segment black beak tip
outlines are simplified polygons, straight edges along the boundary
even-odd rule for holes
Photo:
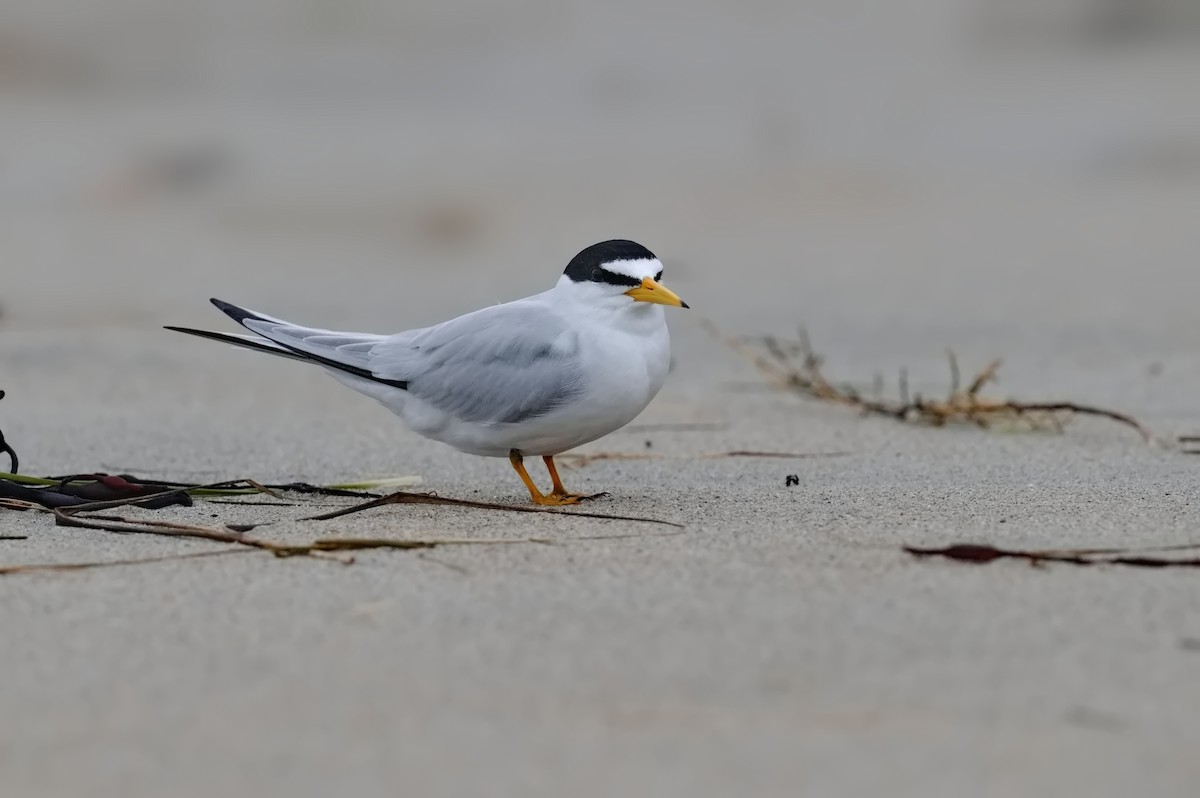
[[[681,308],[686,309],[690,309],[690,306],[685,302],[681,300]]]

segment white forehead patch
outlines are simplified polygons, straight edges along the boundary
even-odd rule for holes
[[[609,261],[602,264],[602,268],[613,273],[622,275],[640,280],[646,277],[654,277],[664,269],[659,259],[642,259],[628,259]]]

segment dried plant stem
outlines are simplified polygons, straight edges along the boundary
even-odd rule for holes
[[[280,557],[306,556],[311,557],[329,557],[328,553],[383,548],[408,550],[460,545],[501,545],[521,543],[553,544],[553,540],[542,538],[438,538],[416,539],[366,538],[324,538],[301,544],[291,544],[244,535],[245,528],[225,528],[207,527],[156,520],[131,519],[122,517],[89,515],[77,518],[73,513],[55,510],[56,523],[65,526],[128,534],[149,534],[173,537],[183,537],[238,545],[245,548],[240,550],[263,550]],[[79,563],[71,565],[56,566],[52,570],[68,570],[99,566],[107,563]],[[13,566],[8,570],[0,569],[0,574],[29,571],[31,566]],[[117,561],[110,564],[136,564],[144,561]],[[344,564],[351,564],[353,560],[333,558]],[[158,562],[163,558],[149,558],[143,562]]]
[[[1049,563],[1058,563],[1082,566],[1113,565],[1146,568],[1200,568],[1200,557],[1184,558],[1174,558],[1148,555],[1139,553],[1145,551],[1200,550],[1200,544],[1190,544],[1122,549],[1010,550],[983,544],[955,544],[947,547],[928,548],[905,546],[903,550],[917,558],[938,557],[960,562],[976,564],[985,564],[1004,559],[1014,559],[1024,561],[1034,566]]]
[[[5,566],[0,566],[0,576],[44,572],[76,571],[110,567],[152,564],[157,563],[248,553],[251,549],[239,548],[224,549],[149,557],[89,562],[67,563],[51,563]]]
[[[708,452],[692,455],[672,455],[642,452],[602,452],[560,455],[555,459],[566,468],[578,469],[599,461],[617,460],[708,459],[739,458],[760,458],[803,459],[826,458],[849,456],[851,452],[815,452],[805,453],[738,450],[736,451]]]
[[[577,511],[548,510],[532,507],[518,506],[442,497],[430,494],[399,491],[384,497],[365,502],[354,506],[307,518],[302,520],[327,520],[386,505],[410,503],[415,504],[445,505],[514,512],[542,514],[651,523],[681,528],[683,524],[652,518]]]
[[[19,458],[15,450],[5,440],[3,432],[0,430],[0,453],[7,454],[10,460],[10,471],[15,472],[19,471]],[[4,399],[5,392],[0,389],[0,399]]]
[[[976,374],[965,389],[960,388],[960,369],[954,352],[948,352],[951,387],[944,399],[924,399],[918,395],[909,396],[906,371],[901,370],[899,402],[881,398],[880,382],[877,377],[871,397],[865,396],[853,386],[833,383],[823,373],[823,360],[812,348],[806,333],[802,330],[797,341],[783,341],[770,337],[757,340],[758,349],[742,341],[725,337],[711,323],[705,322],[708,331],[743,356],[772,383],[799,395],[854,408],[865,414],[893,418],[899,421],[936,426],[967,423],[987,429],[1002,423],[1020,423],[1033,430],[1061,431],[1070,417],[1089,416],[1110,420],[1133,429],[1149,444],[1155,441],[1153,434],[1134,418],[1124,413],[1077,402],[1025,402],[981,396],[982,389],[995,378],[1002,361],[994,360]]]
[[[139,519],[100,514],[96,512],[136,503],[137,497],[49,509],[28,502],[9,502],[7,506],[20,505],[20,509],[33,509],[53,513],[57,525],[123,534],[145,534],[188,538],[235,545],[240,548],[220,552],[261,550],[282,557],[298,556],[332,558],[347,565],[354,561],[336,557],[333,553],[382,548],[409,550],[471,545],[555,544],[553,539],[534,537],[512,538],[320,538],[304,544],[293,544],[247,535],[250,530],[273,523],[236,525],[213,527],[154,519]],[[306,521],[322,521],[392,504],[421,504],[458,506],[502,511],[545,513],[568,516],[655,523],[683,529],[681,524],[656,519],[596,513],[553,511],[442,497],[434,495],[400,491],[384,497],[363,502],[331,512],[299,519]],[[216,555],[216,551],[127,560],[0,567],[0,575],[41,571],[59,571],[160,562],[167,560]]]

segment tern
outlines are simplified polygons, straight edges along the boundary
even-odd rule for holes
[[[469,454],[508,458],[536,505],[570,505],[593,496],[570,493],[563,487],[553,457],[602,437],[629,423],[648,405],[664,384],[670,366],[670,341],[663,307],[689,307],[662,283],[663,264],[648,248],[629,240],[609,240],[587,247],[574,257],[550,291],[486,308],[431,326],[387,335],[334,331],[303,326],[215,299],[210,302],[253,334],[243,335],[171,326],[165,328],[323,367],[342,384],[381,403],[415,432]],[[526,456],[541,456],[552,480],[552,491],[542,494],[522,463]]]

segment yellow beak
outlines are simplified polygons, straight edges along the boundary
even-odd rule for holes
[[[645,277],[640,285],[625,292],[626,295],[631,297],[636,301],[640,301],[684,308],[690,307],[673,292],[649,277]]]

